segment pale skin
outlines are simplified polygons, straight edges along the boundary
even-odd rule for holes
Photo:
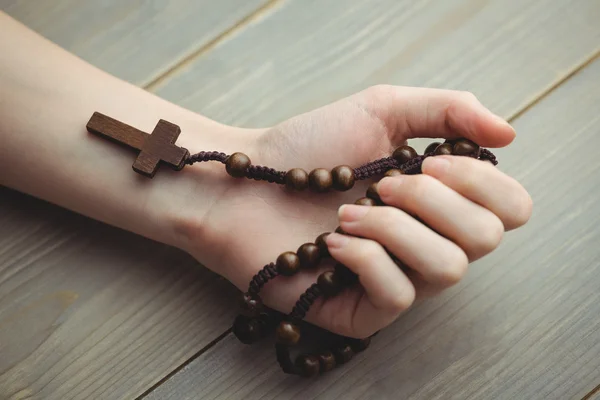
[[[353,337],[365,337],[389,325],[414,304],[415,299],[436,294],[460,281],[467,272],[469,263],[495,251],[505,232],[523,226],[530,218],[533,204],[528,193],[517,181],[489,163],[465,157],[447,156],[426,159],[422,175],[382,178],[377,187],[386,207],[343,205],[363,196],[367,185],[363,181],[348,192],[323,194],[293,193],[277,185],[228,177],[221,163],[199,163],[178,172],[161,167],[153,180],[137,175],[131,168],[135,153],[87,133],[84,125],[96,110],[149,133],[160,118],[178,124],[183,131],[177,143],[193,152],[216,150],[230,154],[237,151],[246,153],[254,163],[282,170],[293,168],[332,168],[341,164],[357,166],[389,154],[398,146],[415,137],[449,138],[465,137],[487,148],[507,147],[516,138],[514,129],[467,92],[385,85],[371,87],[326,106],[263,129],[246,129],[227,126],[182,108],[93,67],[0,13],[0,134],[0,184],[190,253],[201,263],[245,291],[251,276],[285,250],[293,250],[340,225],[349,235],[331,234],[326,241],[333,257],[359,275],[360,285],[326,301],[317,301],[306,320],[334,332]],[[279,278],[262,289],[264,303],[287,314],[300,294],[315,281],[319,273],[330,267],[326,265],[315,271],[305,271],[291,278]],[[384,247],[410,268],[406,274],[390,259]]]

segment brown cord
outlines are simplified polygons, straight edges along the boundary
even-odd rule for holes
[[[285,172],[275,170],[275,169],[263,166],[251,165],[246,171],[246,177],[250,179],[258,180],[264,180],[273,183],[283,184],[284,182]]]
[[[248,293],[256,295],[260,292],[261,288],[270,280],[278,276],[279,275],[274,262],[266,265],[259,271],[255,274],[250,283]]]
[[[317,283],[313,283],[300,297],[293,308],[289,316],[294,321],[298,321],[303,319],[311,306],[323,293]]]
[[[191,165],[196,162],[217,161],[223,163],[225,163],[228,157],[228,155],[224,153],[215,151],[203,151],[196,154],[190,156],[185,160],[185,164]]]

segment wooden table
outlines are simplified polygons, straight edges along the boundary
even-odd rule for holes
[[[317,380],[303,380],[281,374],[269,343],[249,347],[239,344],[228,330],[235,314],[235,289],[182,253],[6,189],[0,189],[0,399],[364,399],[600,399],[600,69],[600,0],[327,0],[172,0],[168,2],[68,0],[27,1],[0,0],[0,8],[56,43],[105,70],[183,106],[225,123],[249,127],[264,127],[378,83],[471,90],[487,106],[513,123],[519,135],[511,147],[498,151],[502,168],[525,185],[534,199],[534,216],[524,228],[508,234],[497,252],[473,264],[465,280],[438,298],[419,304],[376,338],[370,350],[357,356],[355,361]]]

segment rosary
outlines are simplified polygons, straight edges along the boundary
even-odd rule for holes
[[[239,152],[229,155],[219,152],[201,152],[191,155],[188,150],[175,145],[181,129],[176,125],[161,119],[151,134],[146,133],[95,111],[85,127],[89,132],[140,151],[133,165],[134,171],[152,179],[160,164],[165,164],[178,171],[197,162],[215,161],[225,164],[226,171],[232,178],[245,178],[283,185],[290,190],[297,191],[310,190],[317,193],[325,193],[331,190],[346,191],[352,188],[357,180],[363,180],[383,175],[420,174],[423,160],[428,157],[438,155],[468,156],[497,165],[496,157],[489,151],[466,139],[455,139],[431,143],[422,155],[418,155],[412,147],[405,145],[398,147],[391,156],[370,162],[357,168],[341,165],[330,170],[317,168],[308,173],[300,168],[293,168],[286,172],[252,164],[248,156]],[[351,360],[354,354],[366,349],[374,335],[362,340],[335,335],[331,345],[312,352],[301,352],[292,361],[291,350],[299,346],[301,337],[301,323],[313,303],[320,297],[327,299],[358,283],[358,276],[338,262],[333,269],[320,274],[317,280],[301,295],[290,313],[283,318],[276,318],[273,312],[264,307],[259,294],[265,284],[279,276],[292,276],[302,270],[315,269],[320,262],[330,257],[325,240],[328,231],[317,237],[313,243],[303,243],[295,252],[287,251],[280,254],[275,261],[264,266],[252,279],[240,302],[240,314],[233,323],[233,333],[244,344],[253,344],[275,330],[276,341],[275,350],[277,361],[285,373],[311,377],[328,371]],[[358,199],[355,204],[367,206],[384,206],[377,193],[377,182],[370,184],[365,196]],[[400,268],[405,268],[391,253],[392,258]],[[338,227],[336,232],[345,233]]]

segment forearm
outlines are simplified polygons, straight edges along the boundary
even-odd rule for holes
[[[0,13],[0,25],[3,31],[0,40],[0,183],[7,186],[118,227],[170,244],[175,244],[171,224],[182,207],[188,192],[182,181],[193,179],[195,185],[209,184],[211,174],[218,173],[209,166],[202,166],[204,173],[191,176],[189,171],[174,172],[163,167],[152,181],[135,173],[131,167],[136,155],[132,151],[89,134],[84,127],[95,110],[149,133],[161,118],[180,125],[182,132],[176,144],[192,151],[211,150],[231,151],[237,131],[181,108],[99,70],[44,39],[4,14]],[[196,198],[197,212],[200,216],[206,209],[209,198]]]

